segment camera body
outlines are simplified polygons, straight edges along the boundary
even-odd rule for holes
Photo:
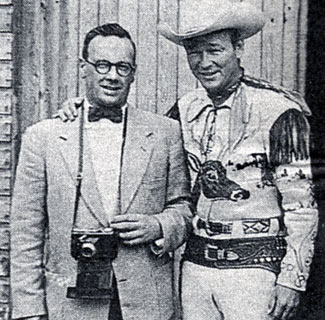
[[[111,227],[99,230],[82,230],[76,229],[72,231],[71,238],[71,256],[78,261],[76,287],[68,287],[67,294],[67,298],[80,299],[106,299],[111,297],[112,293],[112,278],[113,274],[112,265],[112,260],[117,257],[118,243],[117,235]]]

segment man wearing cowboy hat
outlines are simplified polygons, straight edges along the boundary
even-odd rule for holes
[[[181,14],[179,34],[161,22],[159,32],[169,40],[185,48],[190,68],[203,87],[192,91],[179,99],[167,115],[180,120],[192,179],[192,195],[197,214],[193,222],[194,230],[185,250],[182,272],[182,305],[185,320],[237,319],[290,319],[299,301],[299,293],[305,290],[313,252],[313,243],[317,228],[317,210],[312,192],[309,147],[309,127],[305,116],[311,113],[300,95],[275,86],[267,82],[246,76],[240,66],[240,59],[244,50],[244,39],[251,37],[262,29],[265,24],[263,14],[253,7],[245,3],[232,3],[225,1],[191,1]]]
[[[203,87],[192,91],[180,98],[167,115],[180,121],[192,179],[192,195],[197,214],[193,222],[194,230],[185,250],[181,283],[183,315],[185,320],[209,320],[214,319],[237,320],[290,319],[299,301],[299,293],[305,290],[313,252],[313,244],[317,228],[317,210],[312,192],[309,150],[309,127],[305,117],[310,111],[300,95],[258,79],[247,77],[240,66],[240,59],[244,50],[244,40],[259,32],[265,24],[263,14],[253,7],[245,3],[232,3],[227,1],[191,0],[185,5],[180,17],[179,34],[161,22],[159,32],[172,42],[185,47],[190,68]],[[74,119],[75,106],[70,100],[60,113],[62,119]]]

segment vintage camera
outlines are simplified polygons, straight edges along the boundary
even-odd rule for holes
[[[111,297],[112,291],[112,261],[117,255],[117,236],[112,228],[106,228],[102,230],[73,230],[71,237],[71,255],[78,261],[76,287],[68,287],[67,294],[67,298],[80,299],[106,299]]]

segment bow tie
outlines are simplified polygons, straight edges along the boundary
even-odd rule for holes
[[[110,120],[114,123],[121,123],[123,118],[123,112],[121,108],[108,108],[110,107],[102,108],[96,108],[94,107],[89,109],[88,117],[88,121],[91,122],[99,121],[100,119],[105,118]]]

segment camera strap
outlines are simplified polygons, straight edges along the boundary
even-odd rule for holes
[[[78,167],[76,179],[76,191],[74,207],[73,221],[72,225],[74,228],[75,224],[81,195],[81,188],[83,176],[84,144],[84,133],[85,111],[84,102],[83,100],[80,107],[81,111],[79,119],[79,146]],[[123,124],[122,142],[121,155],[121,168],[122,166],[123,156],[124,152],[125,142],[127,127],[128,109],[126,107],[125,114]],[[90,208],[88,208],[90,212],[99,223],[102,224],[95,215]],[[121,169],[119,180],[119,195],[121,192],[120,188],[121,186]],[[119,210],[121,210],[120,203],[119,204]]]
[[[78,168],[76,180],[76,192],[74,208],[73,223],[72,222],[73,228],[75,225],[79,204],[81,193],[81,187],[83,175],[83,162],[84,140],[84,129],[83,131],[84,123],[85,112],[84,103],[84,99],[81,104],[81,112],[79,120],[79,149],[78,164]]]

